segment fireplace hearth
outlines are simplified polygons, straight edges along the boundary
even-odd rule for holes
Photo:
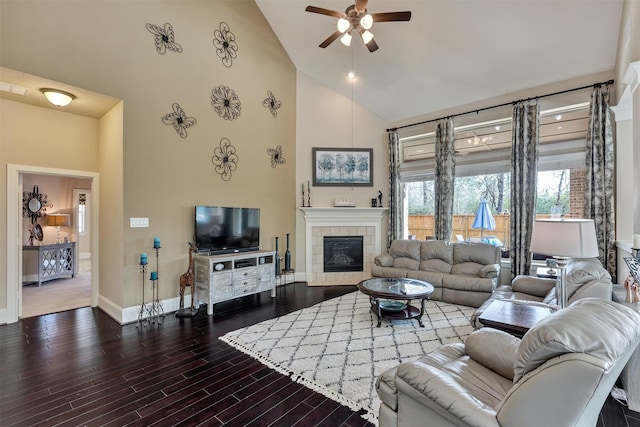
[[[323,236],[323,272],[354,272],[363,271],[363,236]]]

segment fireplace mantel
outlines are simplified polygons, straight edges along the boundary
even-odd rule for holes
[[[314,262],[314,237],[320,237],[315,235],[313,229],[317,227],[341,227],[339,234],[350,234],[343,231],[348,227],[371,227],[374,231],[373,244],[369,254],[365,253],[365,258],[372,258],[381,253],[382,241],[382,219],[389,208],[381,207],[377,208],[367,207],[299,207],[304,214],[305,224],[305,248],[306,280],[311,284],[332,284],[327,279],[317,280],[318,274],[322,271],[314,271],[314,264],[317,270],[318,262]],[[342,280],[337,278],[336,283]]]

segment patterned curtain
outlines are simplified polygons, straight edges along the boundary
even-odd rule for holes
[[[537,175],[539,146],[539,107],[537,103],[531,103],[527,101],[514,104],[512,120],[511,187],[510,242],[510,255],[512,279],[518,275],[529,275],[531,264],[530,246],[536,203]]]
[[[616,280],[615,220],[614,198],[615,186],[615,172],[614,143],[609,112],[609,87],[596,86],[591,94],[589,120],[586,142],[586,167],[584,212],[586,217],[594,220],[599,250],[599,259],[612,276],[614,284]]]
[[[436,125],[435,156],[436,165],[435,184],[435,238],[439,240],[450,240],[452,232],[455,173],[455,149],[454,126],[452,117],[438,121]]]
[[[388,226],[388,240],[387,247],[390,247],[392,241],[403,237],[403,201],[402,186],[400,180],[400,147],[399,136],[397,130],[393,130],[388,132],[389,142],[389,203]]]

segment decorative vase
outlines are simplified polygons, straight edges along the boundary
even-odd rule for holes
[[[280,258],[278,250],[278,237],[275,237],[275,258],[274,262],[275,266],[275,272],[276,276],[279,276],[280,274]]]
[[[286,244],[285,261],[285,265],[284,270],[288,272],[291,271],[291,254],[289,244],[289,238],[290,234],[288,232],[286,235]]]

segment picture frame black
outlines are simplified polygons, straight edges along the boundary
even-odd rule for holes
[[[313,147],[312,154],[313,186],[320,186],[373,187],[373,149],[369,148],[319,148]]]

